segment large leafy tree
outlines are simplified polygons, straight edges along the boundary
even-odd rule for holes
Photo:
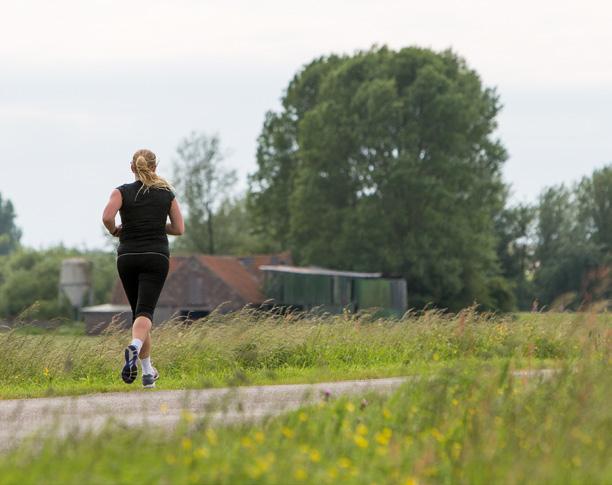
[[[226,169],[223,165],[223,154],[220,147],[220,139],[216,136],[211,136],[201,133],[193,132],[180,142],[177,148],[178,159],[174,162],[174,179],[182,200],[186,204],[187,213],[185,226],[186,230],[184,235],[177,243],[176,249],[181,249],[212,254],[216,253],[214,215],[221,202],[227,198],[228,192],[234,185],[237,179],[235,171]]]
[[[537,235],[535,250],[535,259],[537,267],[535,274],[536,293],[542,305],[551,305],[555,307],[571,307],[576,308],[586,301],[593,299],[589,294],[593,282],[589,281],[598,274],[597,269],[606,263],[602,244],[598,240],[600,234],[593,219],[593,207],[589,208],[589,200],[588,193],[591,179],[584,179],[580,186],[572,188],[561,185],[547,188],[539,197]]]
[[[16,216],[12,202],[9,200],[3,201],[2,195],[0,193],[0,255],[4,255],[9,253],[18,247],[20,239],[22,234],[20,229],[16,226],[15,221]]]
[[[451,50],[439,53],[427,49],[407,48],[396,51],[383,47],[349,56],[333,56],[316,59],[299,72],[288,85],[280,113],[268,113],[259,140],[257,156],[258,169],[250,178],[250,207],[258,228],[278,245],[291,248],[298,262],[361,270],[381,270],[407,278],[411,306],[421,306],[431,302],[453,310],[476,302],[495,308],[508,301],[509,287],[500,274],[493,218],[503,209],[505,194],[500,172],[507,153],[493,134],[500,105],[495,90],[483,87],[479,75]]]

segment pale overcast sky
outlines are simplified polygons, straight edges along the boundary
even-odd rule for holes
[[[414,45],[441,50],[450,47],[468,60],[469,65],[480,73],[486,86],[496,86],[505,107],[499,118],[498,134],[511,154],[505,168],[506,180],[513,185],[514,201],[533,201],[544,186],[562,182],[571,182],[612,161],[612,137],[608,134],[612,120],[612,4],[604,1],[520,0],[499,2],[491,0],[366,1],[362,0],[292,1],[98,0],[0,1],[0,193],[14,202],[25,245],[44,248],[62,241],[68,246],[102,247],[101,212],[113,187],[132,180],[128,165],[134,150],[146,146],[158,153],[161,174],[168,176],[176,143],[192,130],[218,133],[229,153],[227,164],[238,170],[244,188],[246,175],[254,170],[256,141],[266,110],[278,108],[281,95],[294,73],[312,58],[331,53],[350,53],[379,43],[395,48]]]

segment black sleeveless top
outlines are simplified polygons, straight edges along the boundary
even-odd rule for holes
[[[175,196],[172,191],[156,188],[149,188],[145,193],[145,187],[138,193],[143,184],[140,180],[116,187],[122,194],[122,205],[119,212],[121,217],[122,229],[119,236],[120,242],[117,252],[118,255],[129,253],[158,252],[169,256],[169,246],[165,228],[171,204]]]

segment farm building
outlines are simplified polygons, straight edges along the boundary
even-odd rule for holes
[[[263,265],[278,265],[291,264],[291,257],[289,253],[240,257],[202,255],[180,256],[172,256],[167,279],[159,299],[154,318],[155,323],[164,321],[174,317],[186,317],[194,319],[205,316],[220,306],[219,311],[228,312],[240,309],[249,304],[259,305],[266,299],[262,291],[263,275],[259,268]],[[131,324],[131,310],[120,280],[116,280],[110,303],[82,308],[82,313],[88,333],[98,333],[110,323],[114,317],[125,325]]]
[[[266,265],[259,268],[264,274],[264,291],[267,297],[280,305],[305,310],[318,309],[325,312],[340,313],[346,308],[353,312],[374,307],[387,315],[401,315],[406,311],[407,305],[406,283],[404,279],[392,278],[383,278],[381,273],[365,273],[333,270],[310,267],[306,268],[283,265]]]

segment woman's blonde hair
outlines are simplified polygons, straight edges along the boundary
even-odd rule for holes
[[[158,188],[173,191],[175,190],[170,183],[155,173],[155,169],[157,165],[156,156],[153,152],[147,149],[142,149],[135,152],[132,159],[132,162],[136,175],[143,185],[138,192],[144,187],[144,194],[151,188]]]

